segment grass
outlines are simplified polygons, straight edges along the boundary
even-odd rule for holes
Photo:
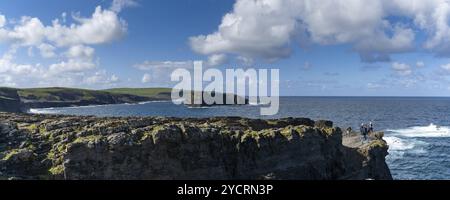
[[[4,88],[0,88],[0,98],[5,99],[11,99],[10,94],[14,92],[18,94],[20,98],[29,100],[50,101],[70,101],[89,100],[93,100],[110,95],[128,95],[144,97],[158,97],[162,98],[168,95],[163,95],[162,93],[172,92],[170,88],[118,88],[103,90],[98,90],[80,89],[74,88],[52,87],[47,88],[30,88],[24,89]]]
[[[75,100],[89,100],[93,99],[98,95],[104,95],[108,93],[101,91],[83,89],[69,88],[63,88],[56,87],[52,88],[39,88],[21,89],[17,90],[20,97],[28,99],[32,99],[52,101]]]
[[[117,94],[126,94],[139,96],[148,97],[154,97],[162,93],[166,93],[171,92],[171,89],[169,88],[116,88],[112,89],[102,90],[104,91]]]

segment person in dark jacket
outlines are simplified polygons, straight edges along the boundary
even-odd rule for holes
[[[367,125],[366,125],[363,123],[362,122],[360,129],[360,130],[362,137],[362,142],[366,141],[367,139],[368,128]]]
[[[366,131],[365,127],[366,126],[362,123],[360,127],[360,133],[362,137],[361,136],[362,141],[365,141],[366,136],[365,138]]]

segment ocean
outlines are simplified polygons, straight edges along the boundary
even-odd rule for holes
[[[363,123],[373,122],[375,131],[385,131],[385,139],[389,145],[389,155],[386,159],[394,179],[450,179],[450,98],[440,97],[281,97],[279,114],[272,116],[259,116],[260,105],[226,106],[219,106],[203,108],[190,108],[180,105],[175,105],[171,102],[150,102],[135,104],[128,104],[59,108],[33,109],[29,112],[38,113],[109,116],[159,116],[182,117],[197,117],[202,118],[214,116],[237,116],[253,118],[307,117],[315,120],[320,119],[332,120],[336,125],[344,129],[350,126],[355,130]]]

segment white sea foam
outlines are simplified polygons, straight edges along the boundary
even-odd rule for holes
[[[406,137],[450,137],[450,128],[445,126],[440,126],[433,124],[428,125],[430,126],[417,126],[404,129],[388,130],[387,131],[393,133],[391,134],[396,135]]]
[[[249,102],[248,105],[253,106],[263,106],[270,105],[270,103],[256,102]]]
[[[415,147],[415,143],[408,140],[392,136],[385,136],[383,139],[387,142],[389,146],[389,150],[396,151],[403,151],[412,149]]]
[[[54,114],[59,113],[53,109],[55,108],[46,108],[44,109],[31,109],[27,112],[29,113],[34,114]]]
[[[172,102],[169,100],[158,100],[156,101],[148,101],[136,103],[140,105],[141,105],[153,103],[159,103],[168,102]]]
[[[403,157],[405,153],[416,154],[423,154],[428,152],[425,150],[425,146],[429,145],[428,144],[428,143],[415,139],[411,138],[401,138],[393,136],[385,136],[383,139],[388,143],[389,147],[389,154],[388,158],[394,160],[403,158]]]

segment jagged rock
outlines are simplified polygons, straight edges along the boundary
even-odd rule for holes
[[[332,128],[333,126],[333,122],[331,121],[323,120],[319,120],[315,122],[314,125],[318,127],[327,128]]]
[[[207,119],[189,119],[152,117],[136,118],[107,118],[48,115],[29,115],[0,113],[0,132],[9,136],[3,138],[6,147],[0,147],[0,168],[4,177],[14,177],[24,179],[393,179],[385,162],[388,147],[382,136],[374,137],[370,144],[355,148],[342,145],[342,132],[340,128],[334,127],[330,121],[315,121],[305,118],[290,118],[275,120],[249,119],[237,117],[222,117]]]

